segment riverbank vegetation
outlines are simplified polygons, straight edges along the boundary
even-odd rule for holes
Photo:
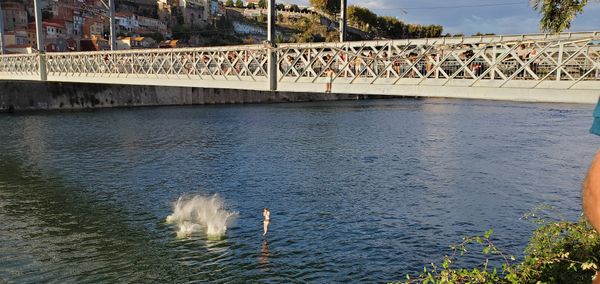
[[[518,261],[515,257],[504,252],[494,244],[491,229],[481,236],[475,236],[465,237],[460,244],[452,246],[452,254],[445,257],[440,264],[431,264],[425,268],[421,274],[415,277],[407,275],[405,280],[397,283],[573,283],[591,283],[593,278],[600,270],[600,236],[582,216],[577,222],[561,221],[550,221],[546,218],[538,218],[534,212],[525,216],[541,226],[534,231],[529,243],[524,251],[522,260]],[[456,265],[464,255],[483,253],[483,263],[474,267],[460,267]]]

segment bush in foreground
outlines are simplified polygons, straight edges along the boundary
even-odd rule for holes
[[[489,230],[482,236],[464,237],[462,243],[452,247],[453,254],[445,257],[441,264],[432,264],[423,271],[418,277],[414,278],[407,276],[406,280],[398,283],[590,283],[599,270],[600,250],[600,237],[586,220],[582,217],[578,222],[535,220],[541,226],[533,232],[533,236],[524,252],[524,258],[522,262],[517,262],[514,256],[505,254],[495,246],[491,237],[494,230]],[[483,263],[477,267],[469,268],[459,268],[454,265],[457,259],[473,248],[484,247],[481,251],[485,256]],[[503,263],[501,268],[492,267],[488,265],[491,261]]]

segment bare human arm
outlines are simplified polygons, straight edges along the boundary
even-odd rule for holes
[[[600,151],[598,151],[592,163],[582,186],[582,205],[585,216],[595,229],[598,232],[600,232]],[[593,284],[600,284],[600,271],[594,279]]]
[[[582,196],[582,200],[583,210],[585,215],[588,220],[596,230],[598,232],[600,232],[600,151],[598,151],[591,165],[583,184]]]

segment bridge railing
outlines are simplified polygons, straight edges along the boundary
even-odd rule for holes
[[[17,55],[6,55],[0,56],[0,76],[4,76],[21,78],[23,80],[38,80],[40,77],[40,56],[37,54],[19,54]]]
[[[600,32],[582,33],[545,34],[392,40],[334,43],[279,44],[275,49],[265,45],[253,45],[173,49],[148,49],[101,52],[75,52],[0,56],[0,80],[41,80],[71,82],[129,84],[254,89],[262,90],[269,89],[271,76],[276,76],[278,91],[308,91],[321,90],[324,83],[332,83],[346,91],[359,92],[368,91],[370,87],[399,89],[408,86],[442,86],[557,89],[600,89]],[[277,56],[277,72],[268,73],[269,56],[273,51]]]
[[[446,38],[388,41],[375,41],[321,44],[287,44],[279,46],[279,81],[281,86],[324,83],[342,84],[360,86],[397,85],[424,85],[443,86],[553,88],[561,89],[598,87],[596,83],[600,80],[600,32],[550,35],[492,36],[469,38]]]
[[[245,46],[210,48],[132,50],[126,51],[100,52],[46,53],[47,76],[76,77],[84,74],[89,77],[142,78],[171,79],[220,80],[237,80],[242,81],[247,80],[254,81],[259,80],[264,81],[267,75],[266,66],[266,52],[262,45],[249,45]]]

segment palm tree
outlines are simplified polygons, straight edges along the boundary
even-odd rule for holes
[[[540,21],[540,29],[545,32],[556,33],[562,32],[564,30],[570,28],[572,20],[579,14],[583,13],[583,9],[587,4],[589,0],[530,0],[530,5],[542,15]]]

